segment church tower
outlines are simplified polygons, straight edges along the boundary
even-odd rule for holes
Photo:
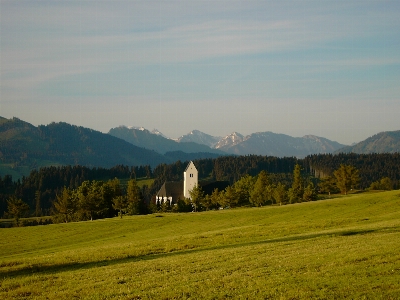
[[[187,198],[191,199],[189,192],[190,191],[196,186],[198,185],[198,172],[193,162],[191,160],[184,172],[184,190],[183,188],[184,193],[184,197]]]

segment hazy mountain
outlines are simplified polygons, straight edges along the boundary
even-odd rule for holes
[[[210,153],[224,154],[224,153],[215,149],[211,149],[210,147],[192,142],[179,143],[179,142],[166,138],[158,134],[154,134],[147,130],[143,129],[128,128],[124,126],[121,126],[116,128],[111,129],[108,133],[109,134],[124,140],[134,145],[148,149],[154,150],[162,154],[173,151],[179,151],[187,153],[209,152]]]
[[[151,132],[151,133],[165,138],[168,139],[168,137],[166,136],[157,129],[153,129]]]
[[[90,129],[76,126],[65,123],[52,123],[48,125],[41,125],[37,127],[16,118],[8,119],[0,118],[0,157],[2,168],[10,167],[15,169],[20,168],[24,168],[28,171],[38,167],[52,165],[80,165],[92,167],[111,167],[120,164],[132,166],[135,165],[148,165],[155,166],[164,162],[168,162],[167,158],[154,151],[144,149],[112,136]]]
[[[193,142],[199,144],[205,145],[211,148],[214,148],[216,144],[220,141],[221,137],[218,137],[212,136],[197,130],[194,130],[189,133],[178,138],[177,141],[181,143]]]
[[[358,143],[354,145],[345,147],[334,152],[336,153],[347,153],[351,152],[360,154],[379,153],[393,153],[397,152],[400,153],[400,131],[388,131],[386,132],[382,132],[370,137],[365,140]]]
[[[322,153],[331,153],[336,150],[343,147],[344,145],[317,136],[309,135],[300,138],[286,135],[269,132],[260,132],[258,133],[254,133],[245,137],[237,133],[233,133],[222,140],[217,144],[218,149],[222,150],[229,153],[240,155],[246,155],[250,154],[274,156],[280,157],[289,156],[293,156],[301,158],[311,154]]]
[[[229,151],[230,148],[244,141],[244,136],[236,132],[234,132],[229,135],[221,139],[218,142],[214,147],[223,151]]]

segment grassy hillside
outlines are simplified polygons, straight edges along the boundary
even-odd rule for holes
[[[253,208],[183,214],[162,214],[111,219],[88,222],[8,229],[0,230],[0,299],[24,298],[29,299],[71,299],[76,297],[87,299],[215,299],[235,298],[252,299],[276,298],[281,299],[369,298],[400,299],[400,191],[370,194],[358,194],[335,199],[277,207]]]

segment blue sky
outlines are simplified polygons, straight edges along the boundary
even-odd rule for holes
[[[295,136],[313,134],[346,144],[360,141],[381,131],[400,130],[400,1],[340,1],[250,1],[221,0],[207,1],[95,1],[2,1],[0,3],[0,70],[0,116],[10,118],[15,116],[36,125],[62,121],[106,132],[111,128],[121,125],[142,126],[150,130],[156,128],[173,139],[196,129],[217,136],[224,136],[234,131],[244,134],[267,131]]]

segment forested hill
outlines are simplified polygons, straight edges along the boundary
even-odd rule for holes
[[[367,139],[352,146],[348,146],[340,149],[334,152],[335,154],[342,153],[351,153],[349,152],[361,154],[378,153],[400,153],[400,130],[398,131],[392,131],[382,132],[375,135]]]
[[[32,169],[45,165],[83,165],[93,167],[104,167],[109,168],[118,164],[133,165],[148,165],[155,166],[166,161],[165,157],[153,151],[137,147],[129,143],[115,137],[94,130],[65,123],[53,123],[36,127],[28,123],[16,118],[8,120],[3,118],[0,123],[0,159],[3,164],[11,164],[15,168],[22,165]]]

